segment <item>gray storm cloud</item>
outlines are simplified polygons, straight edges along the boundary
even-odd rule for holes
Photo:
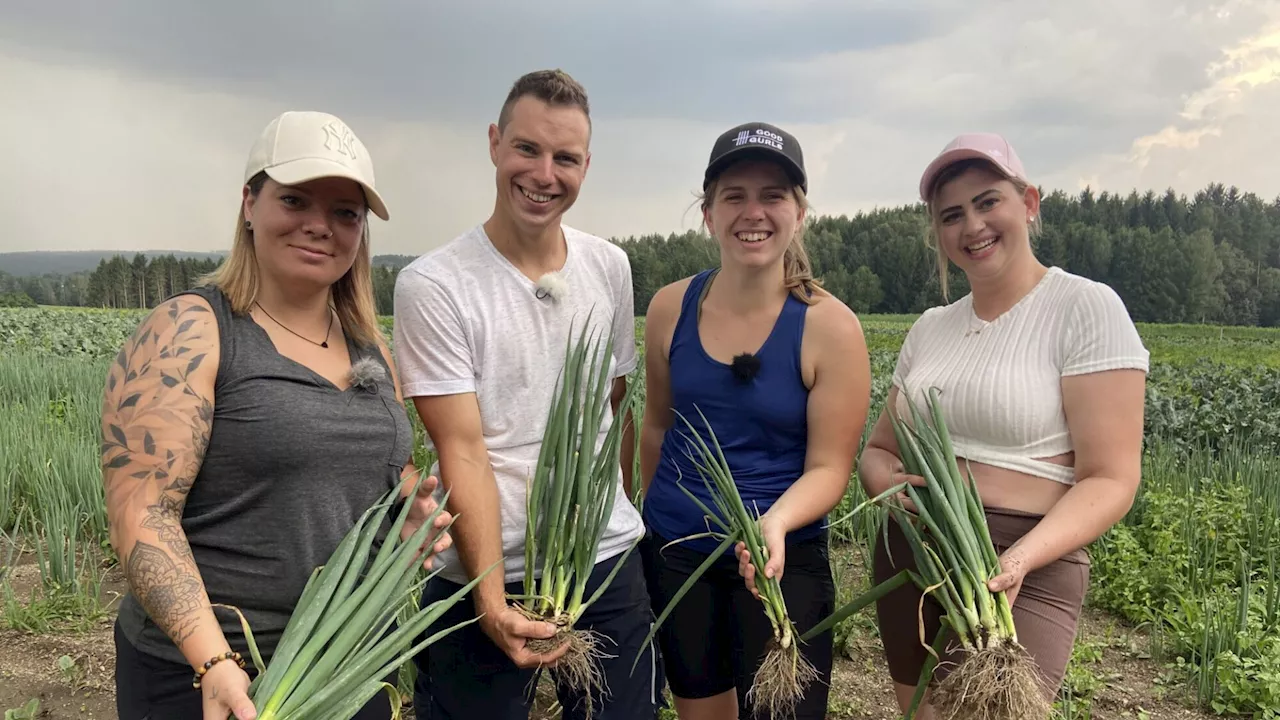
[[[1280,196],[1280,179],[1265,163],[1275,153],[1280,112],[1280,11],[1275,3],[1239,0],[1193,5],[1144,0],[1115,5],[1099,0],[1054,4],[904,2],[804,0],[789,4],[695,0],[616,4],[564,0],[533,4],[368,2],[358,6],[282,0],[270,3],[74,2],[57,4],[20,0],[0,5],[0,73],[8,98],[0,123],[8,154],[0,169],[0,210],[11,224],[3,249],[224,249],[230,239],[245,152],[264,124],[282,109],[321,109],[340,114],[371,148],[393,221],[374,223],[375,252],[419,254],[486,218],[495,188],[484,135],[513,79],[534,67],[564,67],[587,85],[595,119],[592,168],[569,223],[605,236],[683,231],[698,221],[689,209],[711,141],[721,130],[749,118],[787,125],[805,146],[817,212],[839,214],[913,201],[917,173],[952,135],[978,128],[1003,132],[1013,141],[1037,181],[1050,188],[1193,192],[1213,180],[1271,197]]]

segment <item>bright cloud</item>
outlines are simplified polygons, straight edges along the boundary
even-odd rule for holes
[[[1280,186],[1265,158],[1274,154],[1280,136],[1275,131],[1280,114],[1280,10],[1274,19],[1260,31],[1222,50],[1220,59],[1207,63],[1204,72],[1208,84],[1184,97],[1181,108],[1160,127],[1134,139],[1127,151],[1090,159],[1088,170],[1083,160],[1074,165],[1080,176],[1074,184],[1064,179],[1063,186],[1089,184],[1095,188],[1125,192],[1136,186],[1141,192],[1148,188],[1161,192],[1168,187],[1187,194],[1213,181],[1260,193],[1266,200],[1280,196]]]

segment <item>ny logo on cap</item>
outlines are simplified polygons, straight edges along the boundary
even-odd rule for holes
[[[354,145],[354,134],[342,123],[331,122],[322,126],[325,133],[325,148],[347,156],[354,160],[358,157]]]

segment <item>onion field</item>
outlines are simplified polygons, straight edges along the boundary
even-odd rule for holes
[[[1085,620],[1056,710],[1060,718],[1280,718],[1280,393],[1280,331],[1191,325],[1139,325],[1152,358],[1146,409],[1145,473],[1139,497],[1124,521],[1091,546],[1092,572]],[[111,625],[124,583],[109,546],[98,456],[97,428],[102,387],[110,361],[144,312],[44,308],[0,309],[0,646],[0,711],[13,718],[114,717]],[[897,718],[871,608],[837,627],[838,661],[829,718]],[[873,515],[833,527],[832,563],[844,599],[869,589],[867,539],[876,533]],[[863,324],[873,361],[873,416],[879,413],[910,316],[865,316]],[[841,509],[863,500],[855,480]],[[555,708],[542,708],[540,717],[554,717]],[[382,319],[389,340],[391,319]],[[401,683],[412,682],[407,667]]]

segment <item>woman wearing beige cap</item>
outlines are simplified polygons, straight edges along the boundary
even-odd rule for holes
[[[1037,663],[1046,700],[1056,695],[1070,654],[1090,575],[1086,547],[1128,512],[1140,480],[1145,380],[1149,356],[1120,297],[1107,285],[1038,262],[1029,239],[1039,227],[1040,198],[1010,143],[996,134],[973,134],[956,137],[924,171],[919,190],[930,217],[944,296],[949,262],[963,270],[973,291],[952,303],[924,311],[903,342],[884,414],[875,426],[859,463],[860,478],[872,497],[905,480],[920,485],[922,479],[905,475],[888,414],[889,409],[909,419],[907,393],[922,410],[927,392],[936,387],[961,468],[969,467],[987,511],[985,516],[1004,572],[991,580],[990,589],[1008,593],[1019,640]],[[883,598],[877,606],[884,647],[898,700],[906,710],[928,650],[921,642],[918,621],[920,590],[909,584]],[[878,542],[873,571],[880,582],[912,564],[912,554],[896,522],[890,522],[887,549]],[[931,597],[923,603],[925,643],[938,633],[940,608]],[[944,655],[934,679],[945,678],[956,656]],[[927,705],[917,718],[935,717]]]
[[[388,349],[379,334],[372,292],[367,212],[388,220],[387,209],[376,188],[368,150],[341,120],[323,112],[286,112],[269,123],[250,153],[231,256],[198,287],[167,299],[151,312],[121,349],[106,378],[101,447],[110,537],[130,585],[115,626],[117,708],[121,720],[255,718],[245,664],[247,648],[238,618],[225,610],[215,617],[210,604],[232,605],[244,612],[267,663],[313,569],[325,562],[361,513],[392,487],[411,490],[413,437]],[[405,537],[433,510],[434,478],[426,480],[413,502]],[[384,697],[367,705],[360,718],[390,717]],[[446,537],[431,550],[438,553],[450,544]]]

